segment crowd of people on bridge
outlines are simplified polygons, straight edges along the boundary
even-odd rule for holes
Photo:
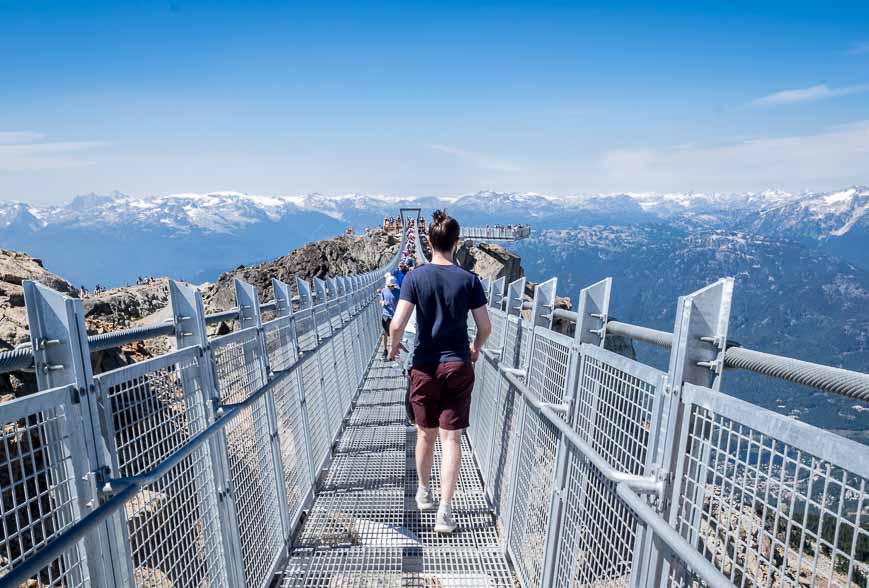
[[[492,225],[486,224],[485,229],[487,238],[506,236],[517,239],[523,236],[523,233],[531,226],[526,224],[496,224]]]
[[[400,215],[398,216],[385,216],[383,220],[383,229],[390,233],[399,232],[405,228],[405,223],[407,223],[407,228],[412,227],[414,223],[409,219],[405,219]],[[425,219],[420,218],[417,224],[417,229],[424,233],[426,229]]]

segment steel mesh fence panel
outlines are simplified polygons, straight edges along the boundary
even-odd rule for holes
[[[525,409],[523,400],[519,397],[518,392],[498,373],[499,385],[498,400],[493,423],[493,437],[488,466],[484,474],[487,484],[487,490],[497,513],[503,517],[508,515],[508,505],[515,489],[513,465],[515,452],[520,441],[519,421],[520,411]],[[510,367],[515,367],[518,355],[520,336],[520,321],[518,317],[508,316],[505,325],[505,336],[502,363]]]
[[[225,435],[233,497],[238,518],[238,527],[245,577],[249,585],[262,586],[270,580],[272,570],[282,552],[283,542],[280,510],[282,506],[278,501],[277,487],[279,483],[276,473],[274,458],[268,443],[270,425],[265,402],[267,398],[263,397],[247,408],[225,427]]]
[[[487,489],[496,513],[503,517],[507,516],[509,501],[515,488],[513,466],[515,452],[520,441],[519,426],[519,411],[524,409],[524,402],[506,380],[502,380],[494,422],[494,433],[488,470],[485,476],[487,483]]]
[[[485,481],[489,482],[486,476],[489,464],[491,446],[494,434],[494,424],[497,410],[499,383],[501,379],[496,367],[491,363],[484,360],[482,364],[482,372],[485,376],[480,391],[480,400],[477,409],[479,427],[475,441],[480,449],[476,454],[478,464]]]
[[[277,487],[279,483],[272,446],[271,425],[268,412],[267,397],[263,396],[249,407],[224,428],[227,456],[235,506],[238,517],[238,526],[245,577],[251,585],[262,585],[267,579],[282,550],[283,542]],[[217,386],[223,402],[242,402],[266,383],[257,329],[246,329],[236,333],[215,339],[211,342],[214,360]]]
[[[313,315],[316,325],[317,338],[322,339],[327,337],[332,333],[331,318],[328,305],[324,303],[313,306]]]
[[[736,585],[744,586],[866,586],[869,575],[869,526],[866,520],[869,465],[866,447],[709,389],[686,385],[683,395],[688,419],[678,474],[682,486],[674,503],[671,524]],[[693,582],[690,572],[673,559],[669,581],[685,585]]]
[[[281,456],[287,501],[287,511],[291,517],[297,513],[311,487],[310,467],[305,439],[303,416],[299,398],[298,381],[295,376],[284,377],[273,391],[276,413]]]
[[[343,323],[340,303],[336,300],[332,300],[327,306],[327,312],[331,326],[333,332],[341,328]]]
[[[547,534],[554,467],[559,436],[557,429],[533,410],[527,409],[525,413],[521,442],[517,449],[520,453],[517,470],[514,479],[515,505],[510,523],[510,543],[516,567],[528,586],[536,586],[540,584],[545,543]]]
[[[235,403],[243,401],[265,384],[265,376],[258,331],[254,328],[250,328],[216,338],[211,341],[219,396],[222,403]]]
[[[480,455],[476,452],[482,449],[484,445],[480,436],[480,422],[482,418],[482,412],[481,408],[484,383],[488,372],[486,368],[489,362],[482,358],[475,367],[475,378],[471,396],[470,421],[467,434],[473,446],[479,461]]]
[[[143,489],[125,505],[129,547],[137,585],[217,586],[226,584],[226,572],[211,450],[209,444],[204,444],[153,483]],[[198,348],[190,348],[98,376],[95,380],[108,431],[115,477],[129,477],[149,471],[166,459],[207,426],[201,375],[201,360]]]
[[[76,483],[85,473],[77,461],[81,456],[84,441],[80,428],[73,428],[83,417],[71,401],[73,390],[71,386],[47,390],[0,405],[0,526],[0,578],[13,567],[30,557],[52,539],[66,530],[80,518],[78,489]],[[90,586],[84,541],[79,541],[31,579],[27,586]]]
[[[592,585],[623,586],[629,585],[636,534],[637,519],[631,509],[622,502],[615,492],[615,485],[604,477],[581,453],[570,447],[567,456],[567,482],[562,508],[561,523],[554,575],[556,586],[588,586]]]
[[[334,348],[335,338],[330,338],[320,348],[317,353],[319,359],[322,376],[324,400],[328,415],[328,437],[331,442],[332,435],[340,428],[342,416],[340,394],[336,369],[336,361]]]
[[[542,327],[536,327],[535,332],[532,355],[528,371],[528,386],[538,399],[548,403],[559,404],[564,403],[573,343],[571,338]]]
[[[340,332],[337,344],[337,353],[338,357],[337,368],[337,372],[341,403],[340,407],[342,416],[346,413],[351,401],[356,387],[353,379],[353,375],[355,371],[350,331],[349,325]]]
[[[533,330],[530,321],[523,318],[520,322],[518,331],[519,339],[518,355],[516,359],[516,366],[520,369],[526,369],[528,360],[529,360],[528,351],[532,341]]]
[[[504,347],[501,356],[501,362],[509,367],[517,367],[519,364],[519,358],[521,338],[521,320],[517,317],[512,315],[507,317],[505,325],[504,340]]]
[[[585,343],[582,347],[582,368],[577,394],[576,422],[574,428],[589,444],[615,468],[633,474],[642,474],[646,466],[648,445],[653,423],[653,407],[663,373],[659,371],[614,353]]]
[[[281,317],[263,324],[263,329],[266,345],[266,349],[270,368],[275,371],[288,369],[297,359],[297,354],[292,334],[293,326],[291,317]]]
[[[503,311],[494,308],[490,308],[489,311],[492,328],[492,332],[487,345],[490,349],[499,350],[503,346],[505,333],[506,321],[506,315]]]
[[[312,307],[295,313],[294,318],[298,343],[300,351],[308,351],[316,347],[318,340],[317,332],[315,328],[314,316]]]
[[[301,374],[302,385],[304,389],[305,405],[309,426],[311,452],[315,468],[318,468],[328,453],[330,439],[328,433],[328,416],[322,389],[318,359],[313,355],[308,355],[302,359]]]
[[[580,452],[571,446],[567,448],[567,476],[556,555],[554,578],[558,586],[603,584],[616,586],[628,584],[634,554],[637,520],[630,508],[617,496],[614,483],[607,480]],[[663,392],[659,389],[664,373],[595,346],[583,345],[581,368],[576,397],[576,421],[572,427],[617,470],[637,475],[647,473],[649,433],[653,429],[654,400]]]
[[[353,337],[352,344],[355,363],[355,381],[357,385],[361,383],[364,373],[365,368],[367,364],[363,349],[364,345],[362,338],[364,332],[363,327],[364,315],[360,314],[357,319],[353,321],[352,333]]]
[[[517,471],[514,479],[516,496],[510,527],[510,546],[513,552],[517,569],[529,586],[539,585],[541,580],[544,552],[549,520],[554,468],[560,436],[556,428],[535,411],[526,409]],[[529,389],[542,401],[552,403],[562,403],[566,391],[570,358],[571,339],[538,326],[535,333],[527,378]]]

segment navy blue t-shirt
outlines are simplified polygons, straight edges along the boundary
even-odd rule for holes
[[[413,365],[417,366],[456,361],[469,361],[470,355],[467,327],[468,311],[484,306],[488,301],[478,276],[456,265],[439,265],[428,263],[408,273],[403,282],[399,298],[416,305],[417,343],[414,353]]]

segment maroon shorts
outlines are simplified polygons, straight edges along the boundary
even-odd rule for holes
[[[473,366],[468,362],[456,361],[427,366],[413,367],[410,373],[410,390],[409,397],[416,424],[424,428],[440,428],[448,430],[460,430],[468,427],[471,398],[475,377]]]

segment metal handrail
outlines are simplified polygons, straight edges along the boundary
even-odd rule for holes
[[[91,335],[88,338],[90,352],[104,351],[140,341],[144,341],[162,336],[174,336],[176,332],[171,318],[168,323],[162,324],[139,326]],[[0,352],[0,373],[33,369],[33,355],[32,348],[24,344],[12,350]],[[224,322],[238,320],[239,309],[235,307],[227,310],[209,314],[205,316],[206,325],[212,325]],[[273,300],[260,305],[261,312],[276,311],[276,302]],[[290,303],[299,303],[299,296],[293,296]],[[312,292],[312,298],[317,299],[316,293]]]
[[[728,368],[740,369],[791,382],[827,392],[862,401],[869,401],[869,374],[763,352],[746,348],[735,342],[728,341],[724,356],[724,366]],[[673,343],[673,333],[618,321],[610,320],[605,325],[607,334],[620,336],[669,349]],[[576,323],[578,319],[578,313],[557,308],[553,313],[555,317]]]

